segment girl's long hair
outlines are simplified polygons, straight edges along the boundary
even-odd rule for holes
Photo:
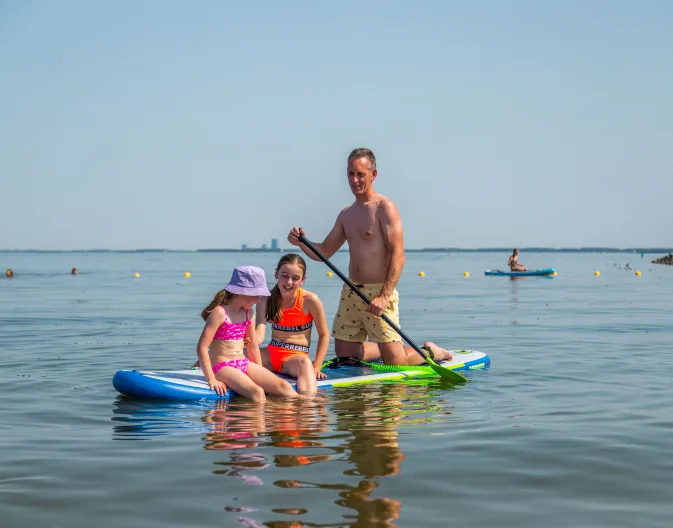
[[[267,321],[279,323],[282,317],[282,296],[277,282],[271,291],[271,295],[267,304]],[[289,253],[282,256],[277,265],[276,270],[277,273],[284,264],[294,264],[299,266],[302,270],[302,280],[306,275],[306,262],[300,255],[293,253]]]
[[[233,299],[235,295],[223,289],[218,292],[210,303],[201,313],[201,317],[206,320],[212,311],[218,306],[225,305],[229,303],[229,301]]]

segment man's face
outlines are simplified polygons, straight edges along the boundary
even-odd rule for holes
[[[360,158],[352,159],[348,162],[347,171],[347,175],[350,187],[353,195],[357,196],[366,194],[376,177],[377,173],[376,169],[372,170],[370,162],[365,156]]]

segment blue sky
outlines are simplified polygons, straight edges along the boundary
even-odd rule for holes
[[[345,159],[352,147],[367,146],[376,152],[380,170],[375,188],[396,201],[403,217],[406,247],[579,246],[671,246],[673,238],[673,3],[666,1],[583,0],[319,2],[137,1],[116,2],[13,0],[0,2],[0,249],[180,248],[257,246],[275,236],[283,242],[291,225],[303,225],[311,239],[321,240],[351,197],[345,178]]]

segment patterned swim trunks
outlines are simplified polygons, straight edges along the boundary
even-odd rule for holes
[[[381,343],[400,342],[401,338],[383,319],[366,311],[367,304],[356,294],[352,291],[347,284],[342,289],[339,306],[332,327],[332,336],[336,339],[351,342],[364,342],[368,337],[371,342]],[[399,293],[394,289],[384,314],[399,327]],[[356,284],[359,290],[370,299],[379,295],[383,283],[367,284]]]

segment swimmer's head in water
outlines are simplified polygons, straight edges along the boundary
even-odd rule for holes
[[[73,267],[75,268],[72,268],[71,273],[73,275],[77,275],[78,273],[78,272],[77,268]]]
[[[14,273],[12,269],[10,268],[8,268],[5,273],[6,277],[11,278],[14,276]]]

